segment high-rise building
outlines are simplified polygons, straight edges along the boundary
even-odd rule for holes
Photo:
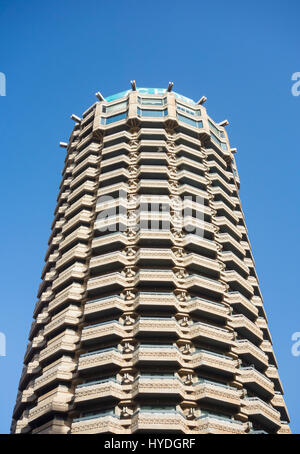
[[[66,150],[66,158],[40,286],[13,417],[12,432],[17,433],[179,433],[203,434],[210,433],[248,434],[289,433],[289,418],[285,403],[239,196],[239,180],[234,157],[235,149],[230,147],[225,127],[227,122],[216,123],[204,109],[205,96],[197,102],[173,92],[171,82],[167,89],[138,89],[133,80],[131,90],[105,98],[97,92],[98,101],[79,117],[72,115],[75,125],[68,143],[60,143]]]

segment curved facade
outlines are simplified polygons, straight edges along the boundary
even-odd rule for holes
[[[239,181],[234,158],[223,123],[217,124],[208,116],[202,99],[197,103],[168,89],[138,89],[132,82],[132,89],[105,99],[98,93],[98,101],[80,117],[72,116],[76,123],[68,144],[63,144],[67,151],[52,229],[27,348],[12,424],[12,433],[135,433],[142,432],[203,434],[208,433],[248,434],[255,433],[289,433],[288,416],[256,273],[239,196]]]

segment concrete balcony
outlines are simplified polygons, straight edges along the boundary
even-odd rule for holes
[[[62,233],[65,235],[76,227],[82,224],[89,224],[91,223],[92,215],[91,211],[87,210],[81,210],[78,214],[72,217],[69,221],[65,223],[62,229]]]
[[[142,269],[140,270],[139,270],[137,279],[143,284],[147,285],[168,286],[173,284],[175,287],[176,283],[176,280],[173,271],[169,270],[146,269]]]
[[[207,153],[208,158],[211,157],[212,159],[208,159],[208,165],[210,165],[210,162],[213,161],[213,162],[215,161],[219,163],[224,169],[224,171],[227,167],[227,162],[221,157],[219,153],[217,153],[215,149],[211,148],[206,150],[206,155]]]
[[[246,359],[250,364],[253,364],[260,369],[265,369],[268,365],[268,358],[266,354],[259,348],[247,340],[236,340],[234,347],[234,352],[239,356]]]
[[[254,392],[254,393],[269,399],[274,395],[274,385],[272,381],[265,375],[256,370],[254,367],[241,367],[238,372],[238,380],[247,388]]]
[[[124,168],[120,168],[120,169],[110,171],[103,174],[100,174],[99,181],[100,183],[100,187],[104,186],[108,186],[117,182],[124,181],[128,181],[129,177],[130,179],[130,174],[128,170]]]
[[[137,183],[136,191],[140,194],[154,194],[167,195],[171,193],[172,193],[172,188],[168,180],[148,179],[143,179]]]
[[[169,161],[169,159],[166,153],[167,152],[151,151],[140,151],[140,152],[137,159],[138,165],[147,164],[153,165],[157,164],[162,165],[168,165]],[[162,140],[161,143],[162,149],[165,145],[165,144]],[[151,144],[151,148],[153,146],[152,142]]]
[[[181,145],[180,149],[181,155],[177,160],[177,167],[181,170],[182,168],[182,170],[191,168],[194,173],[199,173],[199,171],[201,171],[203,175],[204,174],[206,170],[205,166],[203,165],[201,161],[202,161],[201,157],[195,153],[189,148]],[[192,159],[188,158],[189,155]]]
[[[220,323],[225,323],[229,316],[229,309],[224,304],[218,303],[201,298],[195,297],[188,301],[187,306],[183,309],[188,311],[188,313],[192,314],[209,319],[218,321]],[[180,308],[177,309],[180,310]]]
[[[222,417],[212,414],[206,413],[208,412],[204,412],[197,421],[198,434],[211,434],[236,435],[245,434],[247,428],[247,424],[241,422],[234,419]]]
[[[281,427],[280,417],[280,413],[271,406],[260,399],[256,397],[249,398],[245,398],[243,401],[244,406],[243,411],[247,414],[250,419],[255,421],[262,425],[267,427],[272,430],[277,430]]]
[[[54,418],[54,419],[44,424],[40,425],[36,428],[31,431],[32,434],[52,434],[67,434],[70,432],[70,428],[67,423],[63,420],[56,418]]]
[[[33,355],[37,354],[38,350],[40,350],[45,344],[45,338],[44,338],[42,330],[41,331],[37,333],[35,337],[33,337],[32,341],[28,342],[26,350],[24,357],[24,363],[27,363],[32,359]]]
[[[33,380],[33,387],[34,391],[38,391],[44,388],[49,386],[51,384],[58,382],[62,382],[71,381],[76,367],[76,363],[68,356],[64,356],[54,363],[49,365],[43,370],[41,375]]]
[[[43,326],[49,321],[49,316],[47,311],[45,310],[39,314],[36,319],[32,322],[28,338],[31,342],[35,336],[36,336],[38,332],[43,330]]]
[[[192,186],[188,184],[182,184],[178,189],[178,194],[184,196],[197,196],[201,198],[207,205],[208,202],[208,196],[207,192],[194,186]]]
[[[182,170],[177,173],[177,178],[181,185],[182,184],[189,184],[193,186],[195,186],[199,188],[205,189],[209,181],[206,177],[197,174],[186,170]]]
[[[131,146],[126,142],[128,141],[129,143],[130,139],[129,137],[122,136],[124,137],[119,137],[120,141],[119,143],[112,143],[114,144],[107,143],[102,150],[102,163],[105,162],[110,159],[109,156],[114,155],[118,152],[117,158],[118,156],[120,161],[120,156],[122,156],[122,160],[123,158],[128,156],[128,155],[131,150]],[[117,134],[112,134],[114,135],[108,137],[117,136]]]
[[[125,354],[115,348],[109,348],[83,354],[79,357],[78,366],[78,371],[85,374],[91,371],[109,370],[111,371],[112,369],[130,366],[132,363],[131,359],[133,353]]]
[[[65,189],[65,188],[69,187],[70,184],[72,180],[72,178],[70,177],[66,178],[63,178],[60,185],[60,191],[64,191]]]
[[[221,232],[228,233],[234,237],[237,241],[241,240],[242,236],[242,235],[239,230],[233,223],[229,221],[227,217],[223,216],[215,216],[214,221],[215,225],[219,227]]]
[[[133,331],[133,335],[137,335],[139,334],[146,337],[150,335],[152,337],[159,338],[180,337],[182,331],[180,326],[175,319],[170,318],[166,317],[167,318],[149,317],[141,317],[134,326]]]
[[[81,241],[87,242],[89,240],[91,232],[91,229],[87,227],[81,226],[75,230],[75,231],[71,233],[61,242],[59,246],[59,250],[61,251],[67,248],[67,247],[71,247],[71,245],[77,243]]]
[[[88,156],[82,161],[74,167],[73,172],[72,171],[73,176],[76,176],[88,167],[92,167],[97,168],[97,167],[99,163],[99,156],[91,155]]]
[[[278,370],[275,366],[269,365],[266,371],[266,373],[267,377],[271,379],[273,381],[275,388],[276,391],[280,391],[283,395],[283,389],[281,381],[279,375]]]
[[[105,149],[110,148],[110,142],[113,141],[118,141],[117,146],[120,147],[120,143],[127,145],[127,144],[131,139],[131,134],[125,130],[123,130],[103,137],[104,149],[102,150],[107,150]]]
[[[104,317],[113,314],[120,314],[125,311],[133,308],[132,301],[126,301],[118,295],[114,295],[102,298],[98,298],[94,300],[91,300],[86,303],[84,307],[84,317],[86,320],[101,316]]]
[[[77,386],[76,391],[75,389],[74,403],[78,405],[86,402],[92,403],[99,402],[104,400],[117,401],[122,399],[126,399],[131,398],[131,385],[123,388],[121,383],[117,383],[115,379],[111,378],[112,379],[99,380],[91,383],[87,383],[82,385]],[[126,394],[125,388],[129,388]]]
[[[269,340],[272,344],[272,340],[270,332],[268,326],[267,321],[265,317],[258,317],[257,322],[257,326],[262,330],[264,334],[268,341]]]
[[[65,217],[68,219],[72,217],[74,213],[84,208],[93,208],[94,203],[95,201],[95,197],[90,195],[84,195],[79,199],[77,200],[71,205],[69,207],[65,212]]]
[[[221,276],[224,280],[226,282],[230,285],[232,289],[236,291],[240,291],[241,293],[247,295],[245,296],[250,297],[252,296],[254,291],[252,286],[250,285],[246,279],[245,279],[235,271],[222,271]]]
[[[61,355],[65,352],[74,352],[78,346],[75,345],[79,342],[79,337],[76,332],[70,329],[66,329],[65,331],[52,339],[48,342],[46,347],[40,352],[39,357],[39,362],[42,363],[48,361],[53,357]]]
[[[182,245],[186,247],[194,252],[201,254],[201,253],[205,252],[205,255],[208,255],[212,257],[215,257],[217,253],[217,243],[214,241],[204,238],[199,237],[198,235],[192,234],[187,234],[182,240]]]
[[[98,277],[90,278],[87,283],[87,290],[89,294],[93,294],[100,290],[101,290],[101,294],[106,291],[119,290],[127,286],[136,285],[136,277],[132,282],[119,272],[109,273]]]
[[[74,264],[59,274],[57,278],[53,281],[52,288],[53,290],[57,290],[59,288],[65,287],[71,281],[76,280],[74,281],[78,280],[82,281],[84,279],[87,269],[86,265],[83,265],[83,264],[79,262],[75,262],[75,264]]]
[[[172,223],[172,225],[178,227],[183,227],[187,232],[191,233],[195,233],[195,234],[203,237],[208,234],[212,238],[216,230],[216,228],[212,223],[206,222],[205,222],[201,219],[195,218],[191,216],[187,215],[184,216],[184,217],[177,222],[176,221],[173,216]],[[202,212],[201,215],[202,217]]]
[[[152,345],[140,345],[135,351],[124,353],[114,348],[104,349],[89,353],[80,356],[78,370],[85,374],[91,371],[110,370],[125,367],[132,367],[138,364],[144,364],[153,365],[157,367],[162,366],[180,366],[186,368],[196,368],[200,370],[211,372],[226,376],[231,376],[236,373],[237,363],[238,362],[229,357],[204,350],[198,351],[185,356],[178,348],[172,345]]]
[[[97,218],[94,224],[94,229],[97,233],[98,235],[98,232],[105,232],[105,235],[106,234],[120,230],[126,231],[126,229],[130,227],[135,228],[136,226],[136,221],[135,219],[131,220],[129,220],[127,216],[123,215],[115,215],[117,216],[113,216],[102,218]]]
[[[63,236],[60,234],[58,234],[52,238],[51,241],[49,248],[50,246],[50,248],[60,244],[59,243],[62,241]]]
[[[212,297],[216,297],[221,298],[226,290],[226,285],[222,282],[194,274],[190,275],[183,281],[176,280],[176,286],[180,288],[180,287],[188,289],[202,292]]]
[[[288,412],[283,396],[280,392],[276,392],[273,397],[271,401],[272,406],[275,408],[280,412],[282,421],[290,421],[289,413]]]
[[[278,367],[277,361],[275,356],[271,342],[267,340],[264,340],[261,344],[260,348],[267,354],[272,361],[275,366]]]
[[[232,176],[232,173],[228,171],[216,160],[209,160],[208,159],[207,164],[210,170],[210,175],[213,176],[216,174],[218,174],[220,178],[229,184],[229,182]]]
[[[165,394],[185,397],[186,391],[183,383],[175,377],[171,378],[164,377],[160,377],[139,376],[134,382],[127,384],[122,384],[113,378],[98,380],[80,385],[76,387],[74,402],[77,404],[84,402],[107,400],[111,400],[115,401],[120,400],[133,399],[140,395],[151,397],[155,396],[158,397]]]
[[[97,198],[110,195],[108,196],[114,195],[114,197],[121,198],[128,194],[129,193],[129,189],[128,184],[124,181],[119,181],[121,182],[116,182],[112,184],[98,188],[97,194]],[[129,208],[130,205],[130,201],[127,201],[128,205]],[[136,205],[135,203],[134,207],[130,207],[135,209]],[[98,206],[100,202],[98,200]]]
[[[56,273],[54,269],[52,268],[51,274],[47,273],[44,279],[40,284],[37,294],[37,297],[40,298],[42,294],[43,294],[47,291],[53,290],[52,289],[52,282],[54,279],[56,275]],[[46,276],[47,278],[46,280],[45,278]]]
[[[234,192],[235,188],[235,186],[231,184],[228,183],[219,173],[215,172],[216,173],[209,173],[209,175],[208,176],[211,181],[215,183],[216,184],[212,187],[216,187],[218,186],[222,188],[225,188],[226,192],[230,195]]]
[[[73,259],[78,259],[85,260],[87,256],[88,252],[88,248],[86,245],[82,244],[78,244],[66,252],[62,254],[60,258],[57,260],[56,265],[56,269],[59,270],[67,265],[70,262],[75,260]]]
[[[173,238],[173,236],[169,229],[164,230],[146,229],[140,229],[142,230],[138,231],[136,240],[141,246],[145,245],[150,246],[148,245],[154,246],[152,247],[158,246],[163,244],[170,247],[172,246]]]
[[[232,358],[228,356],[215,353],[211,351],[200,349],[196,349],[196,351],[189,355],[182,355],[184,362],[184,366],[194,368],[212,373],[228,376],[236,374],[237,370],[237,361]]]
[[[44,277],[45,284],[50,283],[53,281],[56,275],[56,271],[54,270],[47,272]]]
[[[240,256],[244,257],[246,253],[245,249],[244,249],[240,243],[235,240],[232,236],[227,233],[218,233],[216,236],[216,241],[227,248],[228,249],[232,251],[236,251]]]
[[[45,305],[49,303],[49,302],[53,297],[53,293],[52,289],[48,287],[47,290],[43,291],[39,299],[36,304],[34,311],[34,317],[37,317],[38,315]]]
[[[65,386],[60,385],[56,388],[55,392],[51,391],[50,395],[47,394],[38,399],[36,406],[29,410],[28,419],[29,423],[30,423],[40,418],[44,415],[50,412],[64,412],[68,411],[70,402],[72,398],[72,394],[67,390],[69,389]]]
[[[204,341],[210,344],[225,347],[230,347],[233,343],[233,332],[226,329],[221,328],[210,325],[200,322],[191,325],[186,329],[182,329],[183,332],[182,337],[187,337],[192,339],[196,339]]]
[[[97,155],[99,151],[99,144],[93,143],[91,143],[83,149],[77,154],[76,154],[74,159],[75,163],[80,162],[87,156],[91,154],[93,154]]]
[[[19,434],[28,433],[30,430],[30,428],[28,424],[28,414],[24,415],[26,416],[23,416],[19,419],[17,421],[13,420],[11,429],[14,430],[14,433]]]
[[[112,212],[111,216],[116,216],[116,211],[118,207],[121,210],[123,215],[127,216],[127,211],[130,206],[130,202],[127,200],[126,195],[128,191],[126,190],[127,188],[123,188],[124,185],[119,183],[120,184],[114,185],[117,189],[118,197],[116,198],[108,198],[108,199],[101,194],[98,196],[98,200],[96,206],[96,213],[99,213],[104,210],[108,213]],[[136,204],[132,208],[136,208]]]
[[[230,326],[236,330],[241,336],[247,338],[252,342],[257,345],[261,343],[263,339],[263,334],[259,327],[242,314],[238,314],[236,315],[232,315],[229,322]]]
[[[227,204],[230,209],[234,210],[236,205],[235,202],[232,197],[227,194],[221,187],[217,186],[211,186],[210,189],[210,193],[214,196],[215,200],[216,201],[220,201],[220,199],[225,203]],[[215,199],[219,198],[218,199],[218,200]]]
[[[32,383],[30,383],[27,388],[23,390],[24,391],[18,393],[16,404],[16,405],[14,409],[14,416],[20,412],[24,407],[28,406],[23,404],[29,404],[33,403],[36,399],[36,395],[33,388]]]
[[[87,179],[94,179],[96,178],[98,174],[98,170],[95,168],[90,168],[92,167],[88,168],[73,179],[70,183],[70,188],[73,189],[73,188],[78,186],[81,182]]]
[[[237,311],[243,314],[252,321],[257,319],[258,314],[258,310],[256,306],[249,300],[240,293],[238,292],[228,292],[225,296],[225,301],[227,302],[234,307],[236,307]]]
[[[193,430],[189,429],[190,426],[195,427],[195,423],[190,423],[184,418],[182,414],[174,412],[166,412],[138,411],[131,418],[121,419],[113,413],[107,415],[103,412],[90,417],[83,418],[79,418],[73,421],[71,428],[71,434],[85,434],[110,433],[126,434],[139,432],[142,431],[151,431],[155,432],[162,427],[169,432],[195,433]]]
[[[96,187],[96,183],[90,180],[87,180],[80,185],[74,190],[69,194],[67,201],[71,204],[73,203],[74,199],[77,199],[79,195],[84,194],[89,194],[91,193],[93,195],[95,191]]]
[[[31,375],[35,375],[39,373],[41,369],[41,367],[39,363],[39,354],[37,353],[27,365],[28,366],[24,366],[22,373],[22,382],[24,378],[31,379]]]
[[[103,322],[95,325],[91,325],[84,328],[82,332],[81,339],[82,344],[88,344],[94,343],[98,341],[115,340],[121,339],[126,337],[130,337],[132,330],[132,326],[125,326],[116,321],[110,322]]]
[[[186,433],[196,433],[196,424],[194,421],[190,421],[186,420],[183,414],[179,412],[147,410],[140,409],[138,412],[133,415],[131,425],[131,429],[133,433],[145,431],[155,433],[163,427],[165,432],[173,433],[171,432],[179,433],[177,432]]]
[[[263,310],[264,311],[262,298],[260,296],[254,295],[253,296],[251,299],[251,302],[257,307]]]
[[[42,279],[43,279],[45,275],[48,271],[50,268],[54,266],[56,262],[59,257],[59,255],[58,251],[56,251],[54,252],[48,256],[48,258],[43,268],[42,273]]]
[[[227,217],[231,219],[234,223],[238,224],[239,220],[239,218],[235,210],[234,210],[230,208],[222,201],[215,201],[211,203],[211,207],[218,212],[218,216],[219,214],[226,215],[227,213]]]
[[[73,283],[66,288],[55,295],[54,299],[49,302],[48,308],[49,312],[56,310],[61,306],[63,307],[66,303],[74,302],[78,302],[81,301],[83,292],[84,292],[84,286],[78,283]]]
[[[227,406],[228,407],[238,409],[241,404],[241,392],[235,388],[217,383],[210,382],[210,381],[205,380],[201,383],[195,383],[193,386],[193,392],[195,399],[199,402],[205,404],[220,405],[223,407]],[[185,397],[188,398],[188,396]]]
[[[141,266],[145,264],[146,265],[154,265],[159,263],[160,261],[162,265],[179,266],[188,267],[186,268],[192,267],[200,272],[211,273],[217,275],[220,271],[220,265],[217,261],[192,253],[181,256],[175,254],[171,249],[167,249],[159,248],[161,249],[147,248],[140,248],[137,252],[136,256],[129,257],[127,260],[128,264],[130,260],[132,261],[136,260],[137,265]],[[101,257],[105,260],[105,256]],[[115,255],[117,253],[111,253]],[[100,260],[100,257],[97,259]],[[124,263],[124,260],[121,262]]]
[[[143,179],[149,179],[147,178],[161,180],[172,178],[172,174],[169,170],[167,165],[147,165],[143,164],[141,165],[140,165],[137,172],[137,176],[142,180]]]
[[[106,235],[102,236],[98,238],[93,238],[92,243],[92,250],[96,251],[96,253],[104,252],[111,249],[111,245],[117,243],[121,249],[125,246],[135,242],[135,240],[134,240],[130,242],[130,239],[123,233],[117,232],[113,232]]]
[[[72,326],[76,327],[78,325],[81,314],[81,309],[74,305],[69,305],[68,307],[54,316],[49,323],[45,326],[44,333],[45,337],[53,336],[56,331],[61,329],[66,326]]]
[[[102,158],[101,167],[101,171],[102,175],[106,173],[113,172],[122,169],[126,169],[130,166],[131,162],[130,158],[127,155],[126,149],[121,151],[123,152],[116,156],[103,160]]]
[[[243,261],[238,257],[231,251],[220,252],[220,259],[226,266],[228,270],[234,270],[241,274],[242,275],[246,275],[246,277],[249,273],[249,269],[245,262]]]
[[[176,146],[177,151],[178,161],[183,157],[184,158],[185,157],[194,162],[195,161],[201,164],[203,163],[203,159],[205,158],[205,154],[201,151],[197,149],[196,150],[190,147],[185,145],[184,143],[179,143],[181,144]]]
[[[132,389],[131,391],[133,399],[140,395],[149,397],[156,397],[158,398],[167,394],[171,397],[179,397],[186,398],[187,392],[186,387],[181,380],[174,376],[173,377],[163,376],[154,376],[140,375],[132,384]]]
[[[88,145],[93,139],[93,134],[92,129],[90,133],[91,134],[86,135],[86,136],[81,138],[81,139],[77,145],[77,147],[78,151],[79,151]]]
[[[277,434],[284,434],[288,435],[292,434],[291,430],[288,423],[286,422],[282,422],[281,425],[280,429],[278,430]]]

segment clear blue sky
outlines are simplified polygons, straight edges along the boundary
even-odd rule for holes
[[[0,71],[7,75],[7,97],[0,97],[1,194],[2,198],[0,233],[2,258],[0,263],[2,308],[0,314],[0,330],[7,336],[7,357],[0,357],[0,432],[8,432],[37,291],[56,201],[65,152],[58,148],[59,140],[67,140],[73,125],[69,114],[80,114],[95,101],[94,93],[99,90],[106,96],[129,88],[130,80],[135,79],[139,87],[166,87],[169,81],[173,81],[175,91],[197,100],[203,95],[209,97],[206,106],[210,115],[218,122],[228,117],[231,146],[238,147],[237,162],[241,180],[241,196],[280,371],[292,420],[292,431],[300,433],[299,394],[300,358],[291,355],[291,334],[300,330],[299,307],[299,127],[300,97],[291,96],[291,74],[300,71],[299,48],[299,0],[280,1],[274,0],[244,2],[238,1],[164,0],[148,2],[135,0],[41,1],[0,0]]]

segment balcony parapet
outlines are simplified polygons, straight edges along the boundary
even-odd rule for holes
[[[69,392],[67,387],[59,385],[55,392],[44,398],[44,396],[38,399],[37,405],[31,409],[29,411],[28,415],[28,419],[29,423],[30,423],[36,420],[47,413],[55,411],[56,412],[64,412],[68,411],[70,402],[72,398],[72,394]]]
[[[270,428],[278,430],[281,425],[280,417],[280,413],[271,406],[262,400],[256,397],[244,398],[243,402],[244,406],[243,410],[249,417]]]

